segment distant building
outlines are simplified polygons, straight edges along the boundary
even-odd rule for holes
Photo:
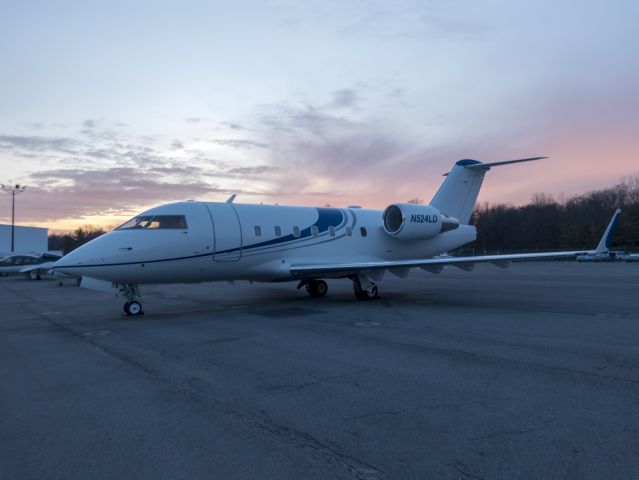
[[[15,242],[14,253],[42,253],[48,250],[48,228],[15,226]],[[0,224],[0,257],[11,254],[11,225]]]

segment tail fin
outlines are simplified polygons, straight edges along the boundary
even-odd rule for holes
[[[461,224],[468,224],[486,172],[492,167],[514,163],[524,162],[542,159],[548,157],[536,157],[490,163],[482,163],[476,160],[466,159],[458,161],[450,172],[446,176],[445,180],[429,204],[445,215],[458,219]]]
[[[615,230],[618,217],[622,210],[618,208],[615,212],[602,237],[594,253],[596,254],[600,254],[608,252],[611,242],[611,240]]]

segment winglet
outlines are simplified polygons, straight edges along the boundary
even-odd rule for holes
[[[608,252],[611,243],[611,239],[614,233],[616,226],[617,220],[621,212],[619,207],[615,212],[598,245],[595,251],[595,254],[600,254]]]

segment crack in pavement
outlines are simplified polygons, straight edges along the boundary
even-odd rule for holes
[[[539,426],[526,429],[500,431],[488,434],[478,436],[474,437],[468,437],[468,440],[472,441],[485,439],[505,435],[522,435],[530,433],[537,431],[541,431],[545,429],[544,427],[549,424],[554,422],[556,420],[554,419],[543,421]]]
[[[303,383],[296,385],[290,385],[272,386],[265,389],[276,393],[287,393],[297,391],[325,382],[330,382],[336,380],[342,379],[358,374],[365,372],[352,372],[349,373],[326,377],[322,377],[315,380]],[[354,386],[358,388],[362,387],[354,381],[348,381],[349,384]]]
[[[454,460],[449,465],[455,469],[458,474],[462,475],[464,479],[481,480],[485,480],[484,477],[479,476],[468,472],[468,466],[462,462],[456,459],[452,459]],[[460,478],[462,477],[457,477]]]
[[[348,421],[357,420],[374,416],[395,415],[416,411],[423,410],[428,410],[451,407],[457,407],[463,405],[463,403],[455,403],[451,404],[438,404],[404,408],[405,409],[371,412],[367,413],[350,417],[346,417],[341,420]]]

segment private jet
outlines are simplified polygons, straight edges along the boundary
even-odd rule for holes
[[[328,291],[326,279],[347,278],[352,280],[355,297],[360,301],[378,297],[378,283],[386,272],[405,278],[414,267],[438,274],[448,265],[471,271],[476,263],[488,262],[504,268],[510,261],[575,257],[584,254],[600,254],[607,251],[615,222],[621,210],[616,211],[596,250],[458,257],[446,254],[475,240],[476,230],[469,221],[485,175],[493,167],[542,159],[546,156],[489,163],[468,159],[457,161],[428,205],[395,202],[382,211],[355,207],[342,208],[240,204],[233,203],[235,195],[225,202],[186,201],[158,206],[141,213],[112,231],[78,248],[55,263],[53,270],[83,278],[82,283],[101,282],[118,291],[125,299],[124,312],[127,316],[143,314],[139,285],[148,284],[246,280],[253,282],[276,282],[295,281],[313,297],[323,297]]]

